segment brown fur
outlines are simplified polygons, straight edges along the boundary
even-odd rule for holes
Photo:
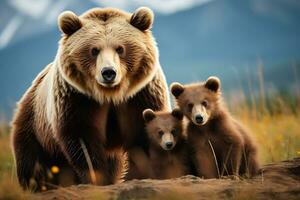
[[[154,112],[150,109],[146,109],[143,113],[146,125],[147,134],[150,141],[149,154],[149,166],[151,166],[150,173],[149,177],[157,179],[163,179],[179,177],[190,173],[189,165],[189,158],[187,145],[185,136],[183,133],[183,114],[178,109],[174,109],[171,113],[163,111]],[[168,137],[168,141],[172,141],[173,146],[167,149],[166,148],[164,139]]]
[[[259,166],[258,161],[256,144],[247,131],[234,119],[233,119],[224,106],[221,96],[219,79],[215,77],[210,77],[206,82],[187,85],[182,85],[178,83],[173,83],[171,86],[171,90],[176,99],[178,105],[188,119],[187,132],[189,145],[193,148],[194,154],[194,162],[198,175],[205,178],[214,178],[225,175],[231,175],[246,174],[251,176],[258,172]],[[203,118],[201,123],[198,122],[196,118],[200,114]],[[217,160],[217,165],[213,154],[213,150]]]
[[[115,9],[104,9],[97,8],[88,11],[79,17],[69,11],[59,15],[59,27],[63,33],[55,60],[40,73],[19,102],[12,124],[12,133],[13,147],[19,182],[23,187],[38,190],[45,186],[49,186],[53,184],[66,185],[77,183],[92,183],[86,158],[80,140],[84,143],[86,147],[96,174],[96,184],[104,185],[122,181],[126,167],[127,154],[123,151],[133,148],[147,150],[146,135],[143,123],[142,111],[149,107],[155,110],[169,109],[168,95],[165,78],[159,63],[156,44],[150,30],[140,30],[139,25],[145,26],[145,20],[137,21],[132,26],[131,21],[132,16],[151,19],[147,21],[150,28],[153,18],[152,13],[145,8],[141,8],[132,14]],[[101,83],[99,76],[101,69],[109,63],[117,69],[118,82],[112,86],[107,86]],[[62,173],[55,175],[49,173],[51,166],[58,166]],[[98,48],[97,55],[91,54],[93,48]],[[124,48],[124,52],[116,51],[120,47]],[[69,177],[60,177],[66,173]],[[71,180],[66,182],[61,180]]]

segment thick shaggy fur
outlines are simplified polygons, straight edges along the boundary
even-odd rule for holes
[[[153,20],[153,12],[147,8],[141,8],[132,14],[115,9],[104,9],[97,8],[88,11],[79,17],[69,11],[63,13],[59,18],[59,27],[63,34],[56,57],[37,77],[20,101],[12,123],[12,141],[19,182],[25,188],[40,190],[46,187],[51,188],[51,184],[66,185],[81,183],[112,184],[122,180],[126,170],[127,156],[125,151],[135,148],[147,149],[146,134],[144,129],[142,111],[146,108],[157,110],[169,109],[168,95],[165,78],[158,60],[158,53],[155,41],[150,30]],[[101,69],[108,65],[115,66],[117,76],[115,85],[107,86],[101,82]],[[60,174],[51,174],[51,166],[57,166],[60,170]],[[91,166],[96,176],[96,180],[90,179]],[[90,158],[92,166],[87,165]],[[86,146],[87,152],[83,152]]]
[[[183,114],[177,109],[175,109],[171,112],[161,111],[153,112],[152,110],[148,109],[143,112],[144,118],[146,122],[146,128],[150,142],[149,153],[149,166],[151,166],[149,172],[149,177],[157,179],[163,179],[174,178],[189,174],[190,172],[190,164],[187,141],[183,131]],[[166,145],[168,143],[173,145],[168,148]]]
[[[216,178],[225,175],[235,175],[244,174],[251,176],[258,172],[259,167],[257,155],[257,148],[255,143],[251,136],[227,111],[223,103],[221,96],[219,79],[215,77],[210,77],[206,82],[187,85],[182,85],[178,83],[173,83],[171,86],[171,90],[176,99],[178,105],[189,121],[187,126],[188,142],[194,153],[194,162],[198,176],[206,178]],[[201,121],[195,117],[201,115]]]

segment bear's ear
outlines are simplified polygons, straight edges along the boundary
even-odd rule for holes
[[[154,111],[150,109],[145,109],[143,112],[143,117],[146,122],[150,122],[152,120],[156,117]]]
[[[58,20],[58,25],[61,31],[65,34],[69,36],[76,32],[78,30],[82,27],[82,24],[78,16],[72,12],[70,11],[65,11],[59,15]]]
[[[133,13],[130,20],[130,24],[142,31],[144,31],[150,29],[153,23],[154,17],[154,15],[151,9],[146,7],[140,7]]]
[[[212,76],[208,78],[205,84],[205,87],[210,90],[214,92],[218,92],[220,89],[221,84],[219,78],[214,76]]]
[[[181,95],[184,90],[184,86],[179,83],[175,82],[171,84],[170,89],[171,87],[171,93],[175,96],[173,97],[177,98]]]
[[[173,116],[179,120],[182,120],[183,119],[183,115],[182,111],[178,108],[174,108],[176,109],[173,109],[172,113],[171,113]]]

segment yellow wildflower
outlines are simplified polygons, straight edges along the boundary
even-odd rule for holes
[[[54,166],[51,167],[51,171],[54,175],[55,174],[59,173],[60,169],[58,168],[60,167]]]

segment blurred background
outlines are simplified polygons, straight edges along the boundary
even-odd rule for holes
[[[155,11],[155,19],[153,30],[160,52],[160,60],[169,84],[174,81],[186,83],[205,79],[209,76],[214,75],[221,77],[223,92],[231,112],[252,131],[261,149],[261,160],[263,164],[275,161],[289,159],[300,155],[300,13],[300,0],[144,0],[1,0],[0,5],[0,175],[0,187],[5,189],[0,190],[0,197],[12,189],[20,190],[14,179],[4,177],[14,177],[13,162],[9,141],[9,122],[16,104],[36,76],[56,55],[60,33],[57,26],[57,17],[63,10],[71,10],[79,15],[91,7],[115,7],[131,12],[140,6],[148,6]],[[8,184],[7,180],[13,181]]]
[[[160,53],[160,60],[167,77],[168,82],[177,81],[185,83],[205,79],[211,75],[217,75],[222,79],[224,90],[232,92],[243,89],[248,96],[250,85],[253,95],[259,94],[259,82],[257,78],[258,72],[263,74],[264,87],[271,92],[281,91],[292,92],[299,92],[299,86],[297,82],[300,75],[300,2],[296,0],[164,0],[89,0],[2,0],[0,5],[0,108],[3,114],[9,119],[16,102],[30,85],[37,73],[53,60],[57,50],[60,33],[57,26],[57,17],[63,10],[72,10],[78,15],[90,8],[97,7],[116,7],[131,12],[140,6],[148,6],[155,11],[155,20],[153,28],[153,33],[157,40]]]

